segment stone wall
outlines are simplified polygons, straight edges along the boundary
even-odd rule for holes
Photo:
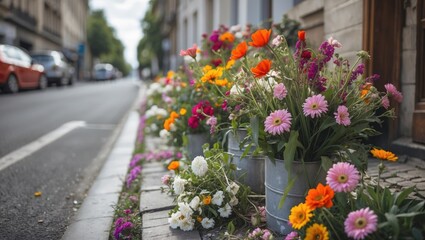
[[[411,0],[409,5],[406,6],[405,11],[405,23],[403,27],[402,37],[401,70],[401,88],[404,98],[400,107],[399,132],[402,136],[400,137],[411,137],[412,129],[412,122],[415,100],[416,65],[416,29],[417,25],[416,0]]]

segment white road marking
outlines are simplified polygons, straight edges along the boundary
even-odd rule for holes
[[[36,140],[8,154],[0,159],[0,171],[30,155],[47,145],[60,138],[66,134],[77,128],[86,126],[86,121],[72,121],[64,124],[60,127],[50,132]]]

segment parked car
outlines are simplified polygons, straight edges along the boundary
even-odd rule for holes
[[[43,89],[47,87],[47,79],[44,73],[44,69],[42,65],[36,64],[31,58],[28,53],[21,49],[17,47],[9,45],[0,45],[0,87],[5,91],[11,93],[16,93],[21,89],[36,88]]]
[[[107,63],[99,63],[94,66],[93,77],[93,79],[97,81],[104,80],[112,80],[116,78],[115,69],[111,64]]]
[[[68,85],[72,85],[74,81],[74,68],[69,64],[64,56],[61,52],[57,51],[46,50],[44,51],[31,52],[31,57],[38,63],[44,66],[46,76],[48,80],[48,84],[50,85],[54,83],[60,86]]]

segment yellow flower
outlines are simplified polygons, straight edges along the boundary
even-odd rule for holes
[[[212,69],[205,73],[204,75],[201,79],[202,82],[204,83],[208,81],[210,83],[214,83],[217,78],[221,77],[222,73],[223,72],[219,70],[221,69],[216,68],[218,69]]]
[[[329,240],[329,233],[327,229],[324,225],[315,223],[307,229],[306,234],[305,240]]]
[[[228,84],[228,80],[226,79],[216,79],[215,81],[215,85],[220,86],[226,86]]]
[[[182,115],[184,115],[188,112],[187,111],[185,108],[181,108],[179,112],[181,116]]]
[[[167,72],[167,78],[173,78],[174,74],[174,71],[171,71],[171,70]]]
[[[205,68],[204,66],[202,70],[204,74],[211,70],[212,68],[212,66],[208,65],[205,66]]]
[[[183,82],[182,83],[181,81],[180,86],[184,88],[187,87],[187,83]]]
[[[289,221],[294,229],[300,229],[308,223],[313,215],[311,212],[313,210],[304,203],[302,203],[293,207],[291,210],[291,212],[289,217]]]
[[[201,216],[197,216],[197,220],[198,222],[202,222],[203,218]]]
[[[229,60],[226,65],[225,69],[228,70],[229,69],[234,65],[235,61],[236,60]]]
[[[373,148],[371,151],[371,153],[373,156],[374,157],[383,160],[393,161],[397,161],[398,159],[398,157],[393,153],[389,151],[387,151],[380,149]]]

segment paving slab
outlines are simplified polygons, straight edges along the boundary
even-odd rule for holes
[[[80,208],[76,217],[75,216],[76,221],[85,220],[83,219],[100,218],[113,216],[114,212],[113,205],[118,201],[120,194],[118,193],[112,193],[110,194],[106,194],[94,196],[88,196],[84,201]]]
[[[167,172],[167,169],[162,166],[151,167],[145,168],[147,167],[143,166],[143,174],[156,173],[160,172],[165,173]]]
[[[141,213],[157,211],[165,210],[174,208],[176,205],[173,201],[173,197],[165,193],[161,192],[161,190],[154,190],[152,191],[146,191],[141,193],[140,200],[140,211]]]
[[[183,231],[179,229],[173,229],[169,227],[168,220],[168,210],[164,211],[160,211],[151,213],[146,213],[142,215],[142,239],[163,240],[161,239],[174,240],[200,240],[201,238],[199,233],[197,230],[189,231]]]
[[[90,240],[109,239],[109,234],[111,227],[112,221],[112,217],[106,217],[102,218],[96,218],[86,219],[79,221],[74,222],[70,225],[61,240],[79,240],[83,239],[86,240]]]
[[[157,188],[155,189],[160,189],[161,187],[165,187],[165,185],[163,185],[161,181],[161,177],[165,175],[168,172],[159,172],[147,174],[145,175],[144,171],[143,173],[142,171],[142,178],[141,187],[141,191],[145,191],[149,189],[151,190]]]
[[[89,196],[94,195],[101,195],[111,193],[120,193],[122,189],[123,185],[123,179],[118,177],[109,177],[111,178],[100,179],[96,179],[89,191],[88,194]]]

